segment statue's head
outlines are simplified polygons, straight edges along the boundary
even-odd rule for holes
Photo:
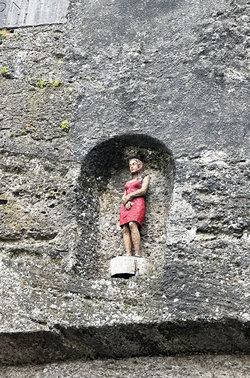
[[[136,173],[138,174],[138,178],[141,182],[143,179],[143,165],[142,161],[136,158],[133,158],[129,160],[129,166],[131,174]]]

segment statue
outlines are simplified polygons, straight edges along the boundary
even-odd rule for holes
[[[150,176],[143,173],[143,163],[138,159],[134,158],[129,161],[129,166],[132,178],[132,179],[125,184],[125,191],[122,197],[122,206],[120,212],[120,225],[123,230],[123,236],[125,251],[125,256],[132,256],[132,244],[134,247],[135,257],[141,257],[140,244],[141,240],[139,227],[140,229],[142,226],[145,214],[145,200],[144,196],[146,195],[150,182]]]

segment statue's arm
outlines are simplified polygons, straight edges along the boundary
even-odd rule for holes
[[[146,176],[143,180],[142,184],[142,188],[133,192],[130,194],[126,196],[127,201],[128,201],[136,197],[139,197],[144,196],[147,192],[149,187],[150,181],[150,176]]]
[[[125,205],[127,201],[126,198],[126,191],[125,189],[123,196],[122,197],[122,201],[121,201],[123,205]]]

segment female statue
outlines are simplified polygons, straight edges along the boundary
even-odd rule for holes
[[[143,221],[145,214],[145,201],[144,197],[147,192],[149,186],[150,180],[150,176],[143,174],[143,163],[138,159],[134,158],[129,161],[129,166],[132,177],[132,179],[125,184],[125,191],[122,198],[122,206],[120,212],[120,225],[123,229],[123,237],[126,255],[127,256],[132,256],[132,245],[134,246],[135,254],[136,258],[141,256],[140,247],[140,234],[139,227],[142,227]]]

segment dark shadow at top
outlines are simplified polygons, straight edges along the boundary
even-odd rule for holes
[[[164,170],[165,164],[168,165],[169,161],[164,162],[162,158],[168,155],[170,160],[172,154],[162,142],[149,136],[141,134],[127,134],[123,135],[117,136],[101,143],[92,149],[85,158],[82,167],[82,174],[81,176],[83,180],[82,184],[85,186],[84,177],[88,177],[88,181],[92,177],[97,185],[96,189],[101,190],[105,188],[107,183],[110,179],[113,171],[118,171],[122,170],[128,166],[128,159],[136,157],[144,162],[154,166],[159,169]],[[125,148],[129,146],[137,148],[135,154],[131,150],[131,156],[127,156],[124,152]],[[147,149],[151,149],[151,154],[147,154]]]

